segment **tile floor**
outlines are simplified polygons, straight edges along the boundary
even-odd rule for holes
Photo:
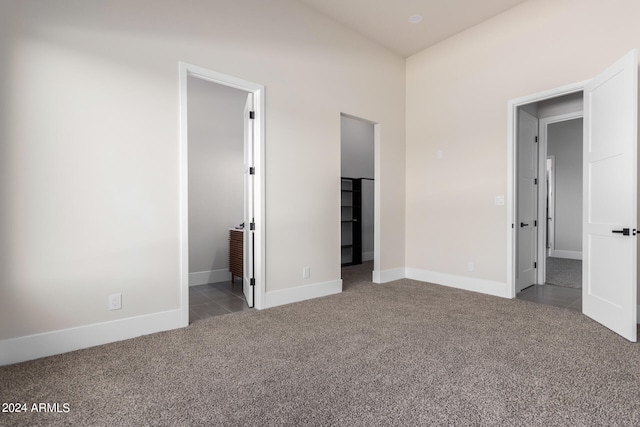
[[[189,287],[189,323],[215,316],[249,309],[244,298],[240,281],[236,279],[236,284],[232,287],[231,281],[203,285],[193,286]]]
[[[545,285],[533,285],[523,290],[515,296],[517,298],[542,304],[554,306],[582,312],[582,289],[557,286],[547,284]]]

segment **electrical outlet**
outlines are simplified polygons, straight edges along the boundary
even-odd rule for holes
[[[472,261],[468,262],[468,271],[474,271],[475,267],[474,262],[470,262]]]
[[[122,308],[122,298],[121,294],[117,293],[119,294],[113,294],[108,297],[108,306],[109,310],[118,310]]]
[[[494,202],[496,206],[501,206],[505,204],[505,201],[504,196],[495,196]]]
[[[303,270],[303,278],[306,279],[310,278],[310,267],[304,267]]]

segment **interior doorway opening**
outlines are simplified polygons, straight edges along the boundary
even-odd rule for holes
[[[187,76],[188,104],[189,209],[189,315],[190,323],[210,317],[251,308],[251,296],[248,301],[243,292],[243,264],[249,261],[244,243],[245,193],[244,173],[245,145],[244,112],[249,92],[191,76]]]
[[[577,91],[572,93],[524,104],[517,108],[517,135],[515,143],[516,157],[515,173],[517,177],[515,224],[516,293],[533,285],[552,285],[581,289],[582,231],[582,182],[583,178],[582,163],[583,92]]]
[[[340,189],[341,229],[341,239],[340,256],[342,271],[343,287],[360,282],[369,282],[373,281],[374,264],[376,249],[376,179],[376,123],[349,115],[341,114],[341,185]]]
[[[264,250],[265,246],[264,233],[264,86],[185,63],[180,63],[180,277],[181,324],[187,326],[190,317],[205,316],[202,310],[212,310],[218,314],[248,308],[264,308]],[[205,302],[199,311],[190,311],[191,302]],[[193,292],[193,287],[208,285],[204,291]]]

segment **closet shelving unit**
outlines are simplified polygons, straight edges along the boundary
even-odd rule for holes
[[[362,264],[362,178],[357,178],[341,177],[341,250],[342,266]]]

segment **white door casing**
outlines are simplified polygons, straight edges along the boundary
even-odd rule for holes
[[[547,157],[546,170],[547,184],[546,189],[547,199],[546,214],[547,228],[546,235],[545,256],[554,256],[555,240],[555,155],[551,155]]]
[[[583,218],[583,313],[632,342],[636,341],[637,301],[636,266],[637,174],[637,77],[638,67],[637,50],[633,50],[585,86],[584,97]],[[620,232],[627,229],[628,233]]]
[[[243,282],[243,291],[247,305],[254,308],[254,288],[255,284],[254,263],[254,240],[255,234],[254,225],[255,221],[254,208],[254,179],[255,173],[254,154],[254,122],[253,93],[248,93],[244,111],[244,194],[245,198],[244,205],[244,234]]]
[[[516,233],[517,256],[516,261],[516,293],[536,282],[536,271],[537,245],[536,225],[537,219],[537,178],[538,166],[537,162],[538,156],[537,140],[538,132],[538,119],[520,108],[518,112],[517,155],[517,206],[515,227]]]

